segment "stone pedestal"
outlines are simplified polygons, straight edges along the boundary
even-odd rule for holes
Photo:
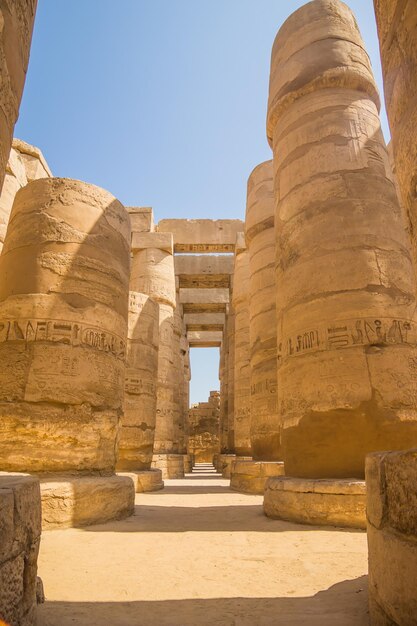
[[[231,461],[237,458],[235,454],[219,454],[217,458],[217,468],[216,466],[217,471],[223,475],[223,471],[227,464],[230,468],[231,466]],[[230,479],[230,474],[229,477]]]
[[[249,339],[249,257],[245,245],[243,232],[238,236],[236,244],[232,299],[235,316],[234,321],[234,446],[233,450],[239,456],[251,454],[250,430],[250,362]]]
[[[366,460],[367,512],[367,525],[369,560],[369,605],[371,626],[413,625],[417,624],[417,600],[415,584],[417,573],[417,449],[397,452],[380,452],[369,455]]]
[[[0,472],[0,619],[8,624],[22,626],[36,626],[36,595],[37,561],[41,532],[41,507],[39,481],[34,477],[24,474]]]
[[[225,455],[222,461],[222,477],[229,479],[231,478],[231,474],[233,463],[237,460],[246,461],[250,461],[253,459],[248,456],[241,456],[237,457],[236,455]]]
[[[178,454],[165,454],[162,453],[158,454],[154,454],[152,462],[152,468],[156,468],[161,470],[163,479],[167,479],[184,478],[184,455]]]
[[[264,512],[269,517],[304,524],[347,527],[362,529],[366,528],[366,490],[365,481],[354,479],[306,479],[286,477],[269,478],[266,483],[264,499]]]
[[[121,475],[88,477],[76,476],[41,477],[42,523],[43,530],[70,527],[82,527],[125,518],[134,514],[135,492],[131,478]]]
[[[267,130],[274,155],[274,171],[277,207],[275,224],[280,261],[277,265],[277,305],[279,358],[278,381],[278,407],[282,422],[283,457],[287,475],[312,478],[363,478],[365,454],[378,449],[400,449],[417,444],[417,397],[414,393],[417,331],[415,319],[415,286],[410,250],[379,120],[379,99],[369,60],[352,11],[343,3],[336,0],[321,0],[306,4],[288,18],[277,35],[272,52]]]
[[[266,482],[271,477],[276,477],[284,475],[284,462],[248,461],[243,461],[238,458],[232,462],[231,468],[230,485],[231,489],[244,493],[262,495],[264,494]]]
[[[193,460],[193,455],[188,454],[184,454],[183,456],[184,460],[184,472],[187,473],[191,473],[193,468],[194,463]]]
[[[133,481],[136,493],[152,492],[160,490],[164,488],[164,483],[162,479],[162,470],[154,468],[147,470],[139,471],[134,471],[118,473],[119,476],[128,477]]]
[[[255,461],[282,461],[280,430],[280,419],[277,406],[277,328],[276,310],[277,290],[275,272],[275,265],[279,262],[280,250],[276,250],[276,241],[274,223],[275,204],[274,193],[273,168],[272,160],[257,165],[248,179],[245,233],[249,256],[249,302],[250,376],[250,416],[251,422],[250,435],[252,454]]]
[[[60,483],[80,479],[99,485],[101,480],[117,482],[114,472],[116,461],[119,422],[122,412],[127,330],[128,286],[130,259],[130,222],[124,207],[109,193],[95,186],[69,179],[44,178],[31,182],[17,192],[0,261],[0,408],[2,467],[7,470],[28,472],[46,477],[48,482],[52,473],[59,493]],[[117,518],[132,512],[124,497],[121,502],[113,498],[112,490],[104,490],[113,501],[103,504]],[[132,481],[125,486],[134,495]]]

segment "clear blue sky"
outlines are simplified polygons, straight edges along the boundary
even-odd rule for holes
[[[265,137],[265,122],[270,54],[276,32],[286,17],[305,2],[301,0],[117,0],[39,0],[28,75],[15,135],[41,148],[55,175],[81,179],[108,189],[125,204],[153,206],[156,220],[171,217],[198,218],[244,218],[246,181],[253,167],[271,156]],[[210,389],[218,388],[218,349],[193,349],[191,402],[204,401]],[[381,73],[372,0],[347,0],[356,15],[381,90]],[[384,115],[383,127],[387,137],[388,131]]]

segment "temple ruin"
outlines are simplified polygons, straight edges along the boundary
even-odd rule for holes
[[[417,486],[417,331],[416,308],[417,286],[417,6],[414,0],[374,0],[384,79],[385,100],[393,142],[387,150],[380,123],[381,97],[353,10],[339,0],[313,0],[298,8],[278,29],[271,55],[269,94],[258,94],[267,104],[266,137],[271,156],[246,174],[246,204],[239,219],[157,219],[151,206],[125,206],[107,190],[79,180],[54,176],[41,149],[13,137],[28,64],[37,0],[0,0],[1,114],[0,209],[0,624],[17,626],[65,626],[70,622],[88,626],[85,616],[92,610],[99,624],[343,624],[407,626],[417,625]],[[86,557],[98,563],[100,592],[126,578],[127,594],[137,587],[137,568],[147,595],[121,619],[118,606],[68,608],[48,599],[48,584],[61,576],[67,586],[73,546],[80,548],[80,578]],[[191,349],[216,348],[219,356],[219,388],[190,406]],[[307,587],[319,570],[329,577],[334,567],[345,582],[356,577],[369,555],[369,600],[355,597],[363,588],[350,586],[340,612],[334,597],[316,600],[325,588]],[[190,618],[185,606],[159,607],[156,587],[166,570],[179,589],[181,577],[187,578],[191,596],[165,597],[164,602],[201,601]],[[244,609],[217,594],[241,569],[246,573],[244,601],[256,598],[261,605]],[[283,601],[299,599],[299,580],[310,590],[301,609]],[[279,570],[283,597],[267,586]],[[262,562],[263,578],[248,568],[246,562]],[[192,585],[207,580],[207,598]],[[213,571],[200,572],[205,551]],[[156,533],[150,546],[140,544],[145,533]],[[323,555],[324,568],[313,560],[316,553]],[[62,557],[59,549],[68,539],[70,547]],[[204,533],[218,533],[204,543]]]

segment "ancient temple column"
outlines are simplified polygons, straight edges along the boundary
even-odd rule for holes
[[[0,5],[0,74],[2,78],[2,87],[0,97],[0,191],[2,187],[12,142],[14,127],[18,117],[20,104],[27,72],[33,26],[37,4],[37,0],[1,0]]]
[[[263,494],[267,478],[271,476],[281,476],[285,471],[281,460],[280,421],[277,408],[277,339],[276,300],[279,296],[276,289],[275,266],[276,247],[274,223],[275,206],[272,161],[268,161],[256,166],[248,180],[245,231],[249,257],[249,300],[250,380],[251,393],[250,400],[250,417],[251,421],[250,436],[253,461],[242,461],[238,459],[232,464],[231,479],[231,488],[240,491]]]
[[[249,341],[249,257],[244,240],[243,232],[238,237],[236,246],[233,285],[233,306],[235,313],[235,340],[234,349],[235,353],[234,374],[234,438],[236,456],[251,456],[250,429],[250,364]]]
[[[235,397],[234,393],[235,385],[234,370],[235,372],[235,314],[233,306],[233,290],[231,286],[230,295],[230,301],[227,307],[225,330],[227,345],[227,377],[228,381],[227,392],[227,440],[224,441],[225,447],[221,449],[221,453],[218,458],[216,468],[226,478],[230,478],[231,464],[236,457],[235,450],[235,421],[234,417]],[[233,283],[233,276],[230,281]]]
[[[135,284],[138,291],[148,294],[159,305],[159,342],[156,417],[154,449],[152,467],[161,469],[163,478],[171,478],[183,476],[183,458],[178,448],[178,434],[176,428],[176,418],[178,411],[175,394],[178,383],[175,359],[174,314],[176,299],[175,278],[173,256],[173,242],[172,235],[168,233],[151,233],[138,233],[133,237],[132,246],[134,253],[134,260],[132,269],[131,280]]]
[[[136,492],[145,492],[157,490],[163,487],[161,470],[151,469],[155,434],[159,343],[159,305],[146,294],[135,291],[135,280],[130,283],[126,368],[124,410],[121,422],[117,468],[118,472],[126,472],[134,480]],[[134,257],[132,264],[136,264],[138,258]]]
[[[417,268],[417,239],[415,235],[417,228],[417,99],[417,3],[413,0],[374,0],[374,5],[378,31],[384,84],[385,102],[391,133],[391,142],[395,163],[396,176],[399,186],[402,201],[411,224],[412,244],[414,263]]]
[[[45,526],[79,526],[129,515],[133,512],[134,491],[131,479],[114,476],[120,418],[122,413],[127,327],[128,287],[130,259],[130,221],[124,208],[109,192],[76,180],[51,178],[31,182],[17,193],[0,261],[0,453],[2,470],[34,473],[41,477],[43,520]]]
[[[285,516],[285,504],[294,492],[307,516],[315,520],[312,502],[303,502],[312,492],[327,489],[329,505],[322,516],[325,523],[331,523],[332,497],[345,495],[343,523],[349,524],[349,496],[353,497],[351,509],[362,507],[364,523],[364,482],[346,481],[347,477],[363,478],[365,455],[372,450],[397,449],[417,444],[417,400],[413,391],[416,332],[414,319],[415,289],[411,258],[379,122],[379,99],[370,64],[354,16],[346,5],[336,0],[315,0],[295,12],[281,27],[273,46],[267,128],[274,155],[274,176],[278,203],[275,223],[281,259],[277,267],[277,290],[278,343],[282,345],[281,362],[278,372],[278,407],[282,422],[282,440],[286,474],[313,480],[275,479],[275,499],[283,508],[275,507],[266,491],[265,504],[267,513]],[[335,480],[332,488],[314,480],[324,478]]]
[[[227,316],[224,325],[222,343],[220,349],[219,377],[220,383],[220,422],[219,427],[220,449],[220,453],[228,453],[228,432],[229,428],[228,421],[228,347],[227,324]]]

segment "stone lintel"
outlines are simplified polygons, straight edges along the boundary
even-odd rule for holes
[[[154,248],[163,250],[173,255],[173,239],[172,234],[168,233],[148,232],[132,232],[132,242],[131,246],[133,253],[141,250]]]
[[[242,220],[221,220],[199,219],[194,220],[178,219],[164,219],[159,222],[157,228],[158,232],[172,232],[174,237],[174,248],[175,252],[195,253],[213,253],[217,252],[222,253],[233,253],[234,251],[237,232],[243,231],[244,226]]]

